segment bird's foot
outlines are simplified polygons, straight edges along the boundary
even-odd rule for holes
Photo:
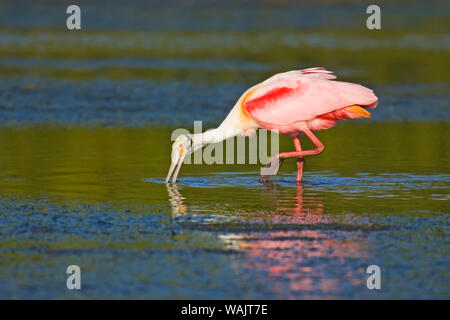
[[[283,159],[280,159],[278,155],[274,157],[270,160],[270,161],[266,166],[261,168],[260,173],[260,182],[263,183],[269,182],[272,180],[272,176],[276,175],[278,172],[281,166]]]

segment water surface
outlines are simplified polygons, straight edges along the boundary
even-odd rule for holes
[[[374,124],[345,124],[320,135],[327,147],[325,154],[307,160],[303,186],[295,186],[295,161],[287,161],[272,184],[259,184],[258,179],[259,165],[184,165],[178,185],[165,185],[164,179],[169,163],[168,129],[153,127],[142,129],[33,128],[25,129],[4,128],[0,130],[1,165],[2,171],[0,177],[2,222],[0,226],[1,242],[1,295],[11,297],[182,298],[355,298],[446,297],[448,293],[448,202],[450,183],[448,152],[448,127],[445,123]],[[83,291],[77,294],[64,291],[65,268],[69,263],[83,266]],[[375,293],[367,290],[365,268],[371,264],[381,265],[383,272],[383,290]],[[283,138],[281,148],[291,148],[291,141]]]

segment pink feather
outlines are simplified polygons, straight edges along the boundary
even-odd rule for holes
[[[248,98],[244,100],[243,107],[246,113],[261,126],[272,129],[285,126],[295,127],[296,122],[304,122],[313,130],[329,128],[340,118],[330,119],[318,118],[318,117],[352,105],[358,105],[364,107],[376,107],[377,99],[372,90],[358,84],[336,81],[332,81],[337,78],[329,71],[323,68],[310,68],[310,69],[291,71],[275,75],[255,87],[250,94]],[[349,114],[346,118],[355,118]]]

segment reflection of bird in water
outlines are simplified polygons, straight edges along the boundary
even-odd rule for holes
[[[360,266],[362,262],[366,263],[368,251],[363,241],[348,240],[348,231],[336,229],[325,213],[321,198],[314,195],[305,197],[305,189],[298,184],[294,197],[290,193],[293,188],[284,188],[279,185],[272,183],[264,185],[261,196],[275,204],[273,212],[261,211],[241,218],[243,223],[254,225],[250,232],[219,232],[222,222],[207,222],[215,225],[213,229],[219,231],[218,238],[224,243],[225,248],[234,250],[244,253],[244,261],[240,266],[241,271],[247,270],[253,274],[264,274],[264,286],[275,296],[286,292],[286,284],[293,297],[300,295],[307,297],[329,297],[338,296],[341,287],[363,286],[365,279],[365,272]],[[184,198],[175,185],[167,185],[173,213],[177,215],[184,214],[187,208],[183,203]],[[194,215],[196,209],[190,209]],[[360,262],[348,262],[357,260]],[[228,226],[224,225],[225,231]]]
[[[367,259],[367,249],[363,242],[344,239],[345,231],[333,230],[333,222],[324,212],[324,206],[321,198],[313,194],[305,197],[305,188],[301,185],[297,185],[295,196],[286,197],[286,192],[293,189],[285,188],[273,183],[265,184],[263,197],[272,201],[275,205],[274,212],[264,213],[252,222],[269,222],[274,230],[245,233],[227,233],[220,237],[233,249],[245,252],[245,262],[242,267],[253,272],[257,270],[266,274],[265,282],[274,294],[285,292],[280,278],[288,284],[290,292],[300,293],[309,298],[337,295],[342,286],[362,286],[364,281],[364,270],[348,263],[349,259]],[[336,235],[343,238],[336,240]]]
[[[187,209],[185,205],[183,204],[183,200],[185,199],[181,194],[179,190],[177,185],[175,184],[169,185],[171,184],[166,184],[170,202],[172,207],[172,212],[174,216],[177,216],[185,214]]]
[[[208,144],[217,143],[238,135],[250,136],[259,128],[270,130],[291,136],[295,147],[295,151],[281,153],[272,158],[267,167],[261,171],[261,180],[269,180],[272,176],[277,174],[283,160],[287,158],[297,158],[297,182],[301,182],[302,178],[304,157],[319,154],[324,150],[324,146],[312,131],[332,128],[339,120],[365,118],[371,118],[370,113],[365,109],[376,107],[377,99],[372,90],[356,84],[336,81],[333,73],[323,68],[311,68],[303,70],[296,70],[277,74],[245,91],[226,118],[218,128],[209,130],[203,133],[182,135],[175,140],[172,147],[172,162],[166,179],[166,183],[173,174],[172,181],[175,182],[183,160],[187,155]],[[302,150],[299,137],[302,132],[314,143],[315,148],[311,150]]]
[[[275,183],[270,182],[263,185],[263,198],[270,199],[275,208],[275,211],[271,220],[272,223],[299,223],[308,224],[321,222],[323,223],[328,221],[327,216],[323,215],[323,204],[320,197],[314,195],[310,195],[305,199],[304,195],[305,189],[303,185],[299,184],[297,186],[295,195],[293,197],[289,192],[289,197],[286,197],[286,191],[291,191],[291,188],[286,189]]]

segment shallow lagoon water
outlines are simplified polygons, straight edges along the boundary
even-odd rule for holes
[[[401,1],[382,8],[387,32],[371,33],[360,28],[362,6],[357,2],[336,8],[333,18],[322,4],[307,6],[268,3],[241,9],[240,2],[223,4],[216,17],[210,3],[174,8],[172,3],[156,6],[133,1],[115,1],[108,9],[109,16],[91,16],[89,12],[100,9],[99,4],[85,4],[86,28],[81,34],[60,31],[59,9],[49,2],[40,6],[29,5],[25,14],[22,5],[0,3],[0,298],[232,298],[266,299],[329,298],[450,298],[448,202],[450,195],[448,45],[446,10],[415,3],[405,8]],[[170,133],[177,127],[191,128],[194,120],[204,120],[204,130],[218,124],[246,88],[275,72],[321,65],[334,71],[340,80],[360,82],[374,89],[381,101],[371,121],[343,122],[334,128],[317,134],[327,147],[323,155],[307,158],[303,186],[295,185],[295,161],[287,161],[271,184],[259,184],[259,164],[235,165],[183,165],[177,185],[164,184],[170,160]],[[66,289],[66,266],[77,263],[82,269],[82,291],[72,292]],[[367,290],[365,269],[374,263],[382,269],[382,290]],[[280,150],[292,149],[292,143],[287,137],[280,137]],[[172,23],[164,18],[169,14],[179,17]],[[243,15],[262,18],[233,20]],[[46,19],[38,14],[45,7]]]
[[[183,165],[179,183],[166,185],[164,179],[169,163],[170,145],[165,142],[171,130],[157,127],[112,129],[96,128],[2,128],[0,165],[4,169],[0,177],[2,222],[0,226],[1,242],[1,295],[6,297],[47,298],[89,297],[96,298],[303,298],[443,298],[448,296],[448,198],[450,182],[446,123],[343,124],[327,132],[318,133],[329,148],[320,156],[307,159],[304,185],[295,186],[295,161],[287,161],[271,184],[259,184],[258,179],[259,165]],[[70,264],[82,265],[84,289],[79,294],[65,291],[65,267]],[[383,290],[376,292],[367,290],[365,268],[371,264],[380,264],[383,274]],[[415,139],[426,133],[434,142],[417,145]],[[377,145],[361,145],[358,140],[377,141]],[[289,139],[282,139],[282,149],[291,147]],[[340,146],[340,139],[353,141]],[[380,128],[391,129],[383,133]]]

